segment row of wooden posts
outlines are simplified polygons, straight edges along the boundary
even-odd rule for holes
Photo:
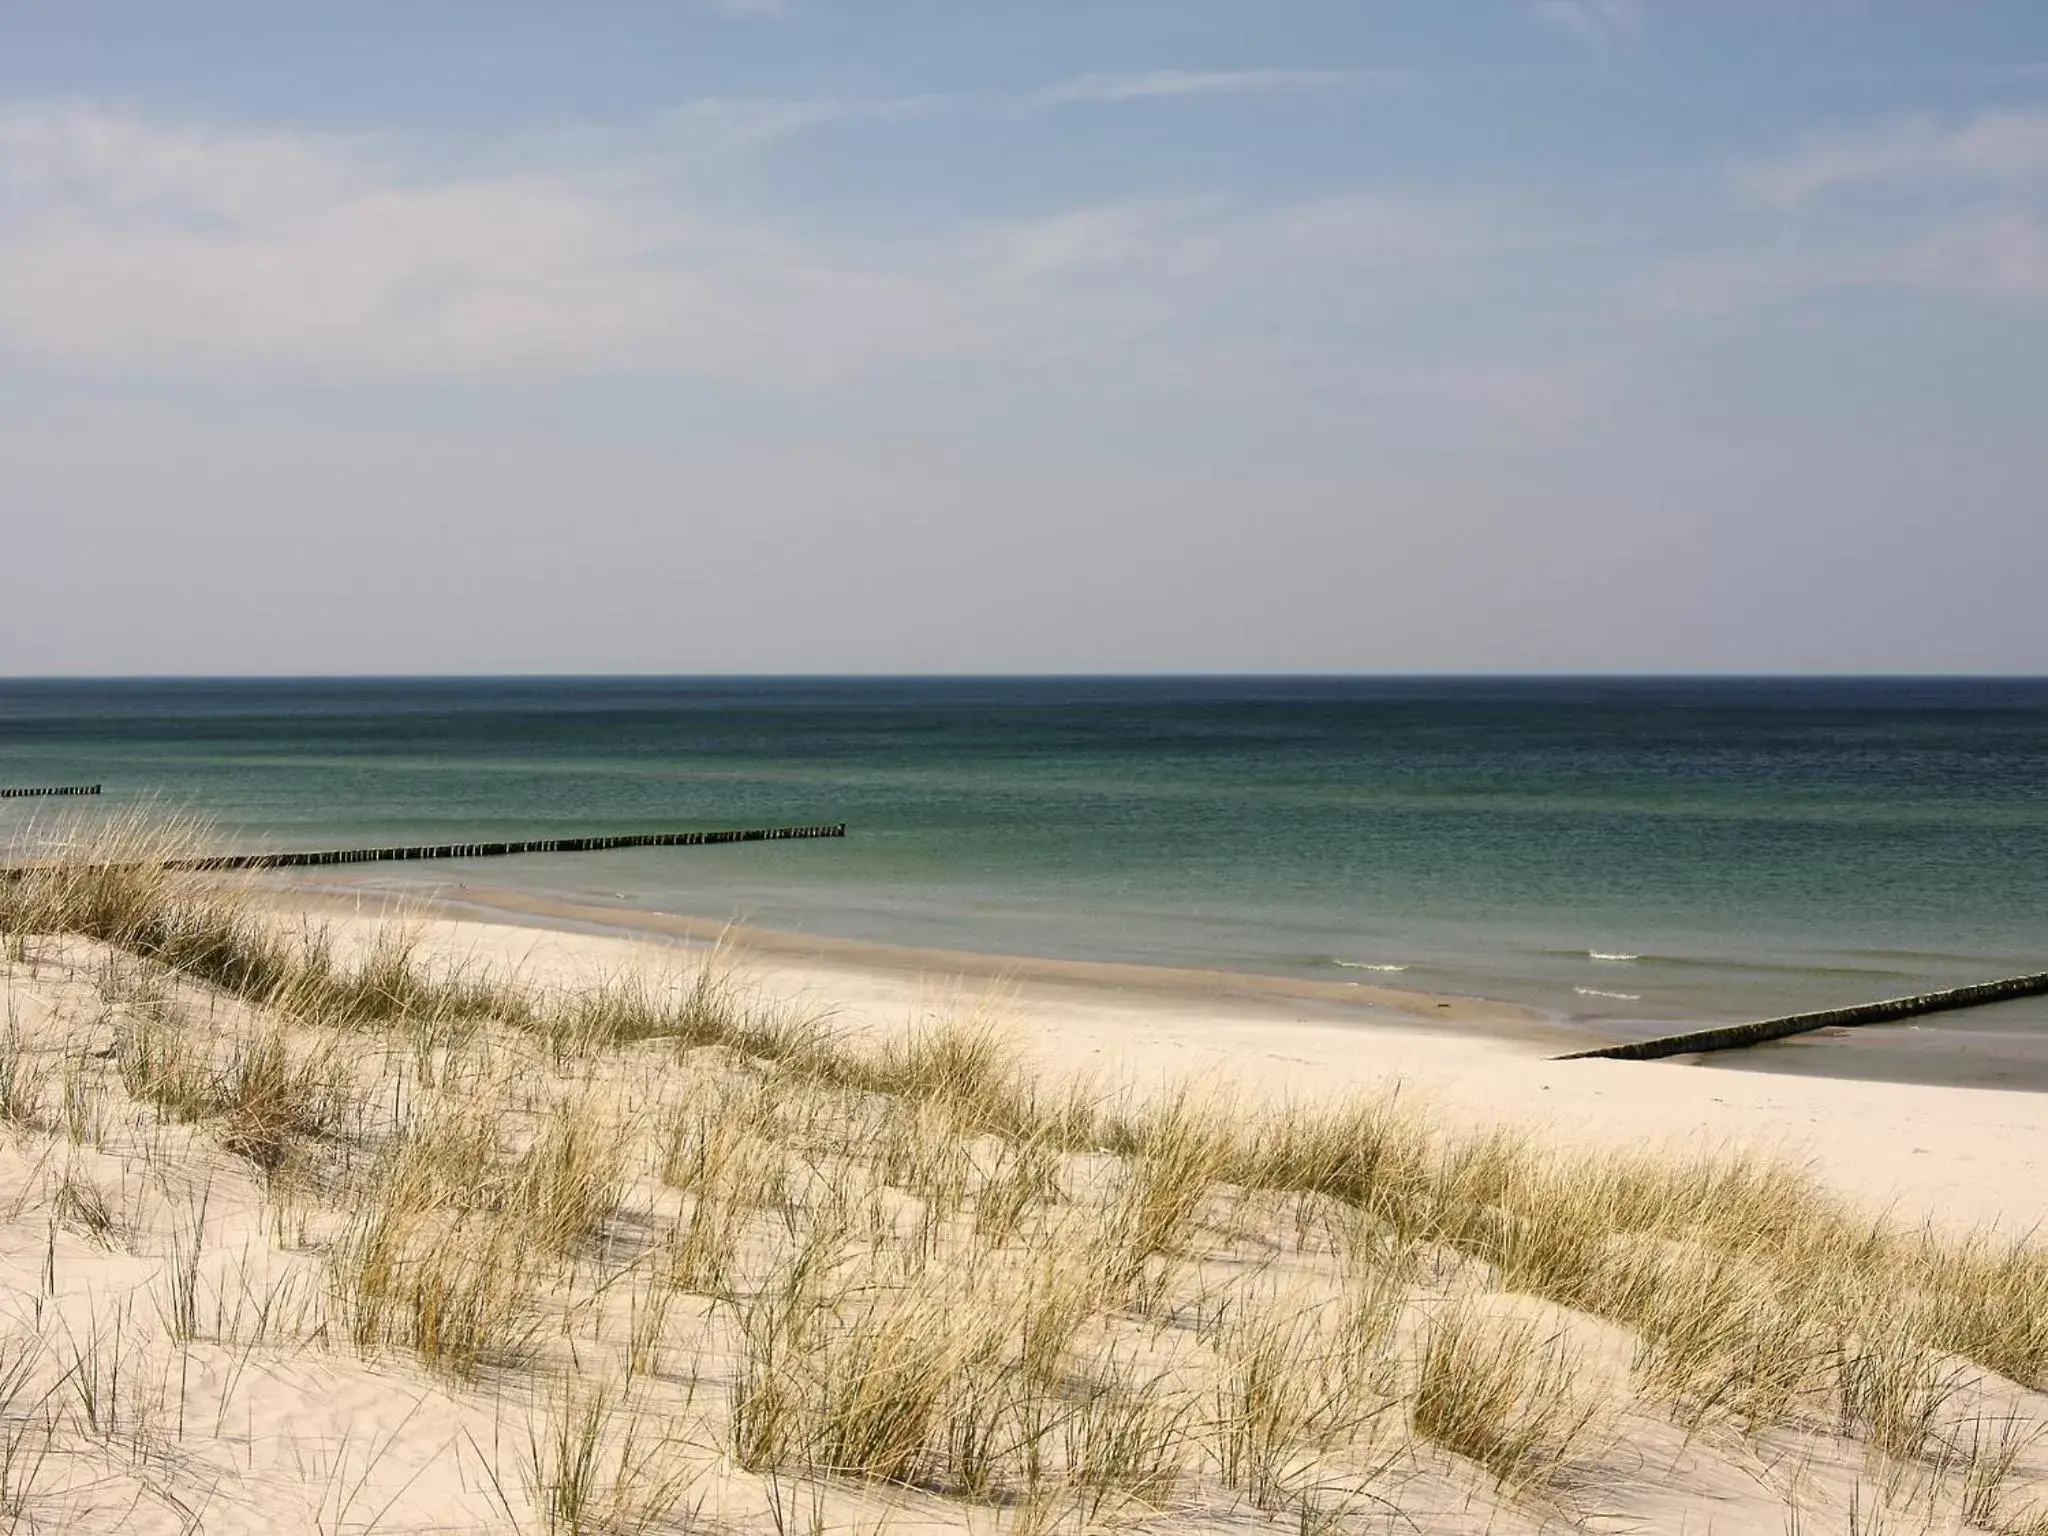
[[[213,855],[167,861],[163,867],[179,870],[213,871],[337,865],[350,863],[495,857],[526,854],[584,852],[643,847],[697,846],[778,840],[845,837],[845,822],[802,826],[551,838],[513,841],[290,852]]]
[[[96,783],[89,785],[32,787],[0,787],[0,798],[56,797],[61,796],[97,796],[102,792],[102,786]]]
[[[1830,1027],[1856,1027],[2048,994],[2048,973],[2037,973],[1932,992],[1891,998],[1853,1006],[1795,1014],[1741,1024],[1713,1027],[1570,1053],[1557,1059],[1566,1060],[1595,1058],[1642,1060],[1752,1046]]]
[[[494,842],[403,846],[375,848],[207,855],[148,862],[144,867],[181,871],[239,871],[324,866],[372,862],[456,859],[548,853],[572,853],[643,847],[699,846],[795,839],[840,838],[846,835],[845,822],[798,826],[553,838]],[[0,879],[18,879],[45,865],[0,866]]]

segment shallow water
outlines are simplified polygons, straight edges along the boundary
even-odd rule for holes
[[[0,832],[115,812],[147,796],[212,817],[235,846],[315,847],[845,819],[846,841],[381,867],[384,883],[480,883],[872,940],[1012,953],[1202,965],[1502,996],[1638,1034],[1675,1020],[1741,1018],[2048,968],[2048,682],[1967,680],[801,679],[787,680],[0,681],[0,783],[104,781],[101,802],[0,801]],[[2048,1038],[2048,1004],[2001,1007],[1998,1034]]]

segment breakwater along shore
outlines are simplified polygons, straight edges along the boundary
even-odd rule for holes
[[[329,850],[219,854],[149,861],[154,867],[178,871],[231,871],[328,866],[361,863],[501,857],[526,854],[590,852],[643,847],[707,846],[751,842],[845,837],[845,822],[799,826],[611,835]],[[0,871],[0,877],[19,877],[36,866],[16,866]]]
[[[1857,1027],[1892,1022],[1907,1018],[1976,1007],[2028,997],[2048,995],[2048,973],[2037,973],[1966,986],[1880,1000],[1865,1004],[1794,1014],[1742,1024],[1719,1026],[1570,1053],[1558,1060],[1599,1059],[1645,1060],[1748,1047],[1831,1027]]]

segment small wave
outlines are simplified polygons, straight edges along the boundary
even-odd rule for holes
[[[1399,964],[1355,962],[1336,958],[1333,962],[1337,967],[1383,973],[1397,973],[1407,971],[1408,965]]]
[[[1590,960],[1601,962],[1631,962],[1640,960],[1642,956],[1636,953],[1587,951],[1587,955]]]
[[[1584,996],[1627,1001],[1641,1001],[1641,995],[1578,986],[1574,988],[1575,992]]]

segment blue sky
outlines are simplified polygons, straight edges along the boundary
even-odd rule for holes
[[[315,6],[0,2],[0,645],[0,672],[511,670],[2048,670],[2034,587],[2048,539],[2048,8],[2023,4],[1505,0],[1492,4],[865,4],[791,0]]]

